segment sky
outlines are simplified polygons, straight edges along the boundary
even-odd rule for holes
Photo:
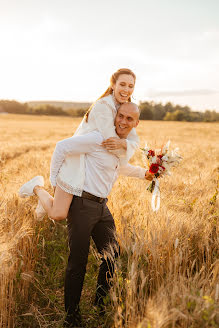
[[[127,67],[133,70],[137,77],[134,95],[134,102],[151,101],[165,103],[169,101],[175,104],[188,105],[193,110],[219,110],[219,0],[84,0],[0,0],[0,99],[13,99],[23,102],[34,100],[78,101],[89,102],[96,100],[109,86],[110,76],[119,68]]]

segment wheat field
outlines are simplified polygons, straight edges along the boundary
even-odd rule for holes
[[[151,211],[151,195],[146,189],[149,184],[145,181],[121,176],[115,184],[109,198],[108,205],[116,221],[118,240],[121,247],[121,254],[116,263],[116,268],[109,299],[106,300],[106,315],[100,319],[92,304],[98,261],[95,249],[92,244],[82,298],[82,314],[86,327],[129,328],[167,328],[172,327],[187,328],[215,328],[219,326],[219,311],[218,307],[219,295],[218,224],[219,209],[218,204],[219,166],[219,123],[202,123],[141,121],[137,129],[142,145],[147,141],[150,146],[158,148],[170,139],[172,148],[178,146],[183,160],[178,168],[173,169],[172,176],[161,179],[161,207],[157,214]],[[57,141],[73,134],[80,120],[66,117],[48,117],[16,115],[0,115],[0,310],[1,314],[0,323],[2,328],[21,327],[62,327],[64,315],[63,298],[63,277],[68,254],[65,222],[55,223],[47,218],[38,223],[34,218],[34,211],[37,201],[35,197],[20,200],[17,195],[17,191],[21,184],[36,175],[43,175],[46,182],[45,188],[52,192],[49,180],[49,169],[51,156]],[[130,162],[135,165],[143,165],[140,151],[138,150]]]

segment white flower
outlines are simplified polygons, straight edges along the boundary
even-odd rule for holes
[[[151,163],[156,164],[156,156],[153,156],[151,160]]]
[[[162,164],[163,168],[164,166],[166,170],[168,170],[170,166],[169,165],[167,162],[163,162]]]
[[[162,149],[164,154],[167,153],[168,149],[169,151],[170,139],[163,148],[164,149]]]
[[[168,162],[168,157],[169,156],[165,155],[162,157],[162,161],[164,161]]]

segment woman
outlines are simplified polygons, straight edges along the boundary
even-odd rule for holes
[[[131,101],[131,96],[134,90],[136,78],[135,74],[130,69],[120,69],[111,76],[109,87],[99,99],[90,107],[74,135],[82,135],[95,130],[99,130],[104,138],[103,146],[109,151],[112,152],[120,158],[120,162],[124,164],[131,158],[138,146],[139,141],[135,129],[132,130],[127,139],[120,139],[115,132],[114,121],[119,106],[123,103]],[[38,219],[42,218],[46,211],[51,219],[60,220],[66,218],[73,196],[74,195],[81,196],[83,189],[85,175],[84,160],[84,155],[76,156],[66,155],[65,160],[60,162],[57,157],[53,155],[51,163],[50,176],[51,183],[55,190],[54,198],[43,188],[44,184],[43,177],[37,176],[22,186],[19,192],[20,197],[25,197],[37,194],[39,201],[36,211]],[[56,146],[56,154],[62,149],[59,141]]]

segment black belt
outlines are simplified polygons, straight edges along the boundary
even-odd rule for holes
[[[85,191],[83,191],[81,197],[84,198],[100,203],[102,203],[107,199],[105,198],[98,197],[89,193]]]

